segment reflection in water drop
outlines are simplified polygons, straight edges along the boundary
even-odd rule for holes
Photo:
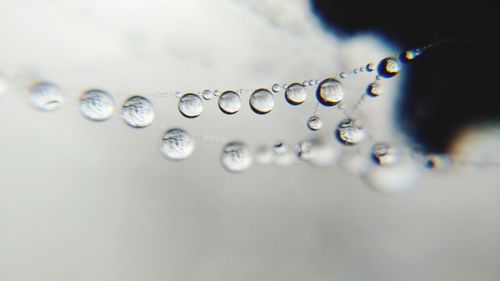
[[[192,93],[190,93],[183,95],[180,99],[178,104],[178,108],[181,114],[189,118],[193,118],[197,117],[202,113],[203,109],[203,102],[201,98],[197,95]]]
[[[105,91],[99,90],[89,90],[82,95],[80,99],[80,110],[83,115],[90,120],[95,121],[103,121],[109,119],[113,113],[114,109],[114,101],[111,95]]]
[[[327,106],[333,106],[337,104],[343,100],[344,96],[344,89],[342,84],[338,80],[331,78],[329,78],[322,81],[319,85],[317,89],[316,95],[318,100],[322,105]]]
[[[208,90],[204,90],[202,93],[202,97],[206,100],[210,100],[214,97],[214,93],[210,90],[206,89]]]
[[[236,141],[228,143],[224,146],[222,151],[221,158],[222,165],[227,171],[235,173],[242,172],[246,170],[251,166],[252,162],[252,157],[249,149],[245,144]]]
[[[384,59],[379,63],[378,67],[378,71],[379,75],[385,78],[390,78],[395,76],[399,73],[400,69],[398,61],[394,58],[390,57]]]
[[[281,88],[282,87],[278,84],[274,84],[272,87],[272,91],[276,93],[280,92]]]
[[[338,124],[336,131],[336,137],[342,144],[347,145],[354,145],[359,143],[366,138],[366,134],[362,127],[353,119],[345,119]]]
[[[154,110],[151,103],[145,98],[141,96],[133,96],[124,103],[122,107],[121,115],[124,121],[130,126],[136,128],[143,128],[151,125],[154,119],[155,115]]]
[[[194,149],[194,140],[185,130],[174,128],[167,131],[164,135],[161,142],[160,149],[163,154],[167,159],[176,161],[185,159],[189,157],[192,153]]]
[[[60,88],[54,84],[47,82],[41,82],[32,86],[30,91],[29,98],[32,105],[36,108],[43,111],[53,111],[60,108],[64,101],[64,95]]]
[[[388,165],[393,165],[399,162],[399,155],[397,149],[393,147],[386,143],[377,143],[372,147],[372,151],[371,152],[372,158],[376,164],[383,166]]]
[[[266,114],[270,112],[273,108],[274,106],[274,98],[273,94],[269,91],[265,89],[257,89],[251,96],[249,101],[251,109],[256,113],[261,114]]]
[[[227,114],[233,114],[239,111],[241,107],[241,101],[240,96],[235,92],[231,91],[227,91],[220,95],[220,96],[218,100],[218,104],[221,111]]]
[[[293,83],[287,88],[285,93],[285,97],[288,103],[292,105],[298,105],[302,103],[306,100],[307,96],[307,93],[305,87],[299,83]]]
[[[376,82],[369,84],[369,86],[367,88],[367,92],[369,96],[375,97],[379,96],[382,92],[382,88],[380,84]]]
[[[370,63],[366,65],[366,69],[368,72],[372,72],[375,68],[373,63]]]
[[[323,123],[319,116],[315,116],[315,115],[309,118],[307,122],[307,126],[310,130],[315,131],[322,129]]]

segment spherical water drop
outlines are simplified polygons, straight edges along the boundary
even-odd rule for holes
[[[422,49],[418,48],[416,49],[412,49],[408,50],[401,54],[400,58],[402,59],[400,60],[406,63],[409,62],[413,60],[422,54]]]
[[[257,148],[255,157],[257,162],[262,165],[267,165],[272,163],[274,159],[274,154],[270,147],[266,145],[262,145]]]
[[[401,163],[396,165],[384,166],[372,166],[370,170],[363,174],[362,178],[369,187],[378,192],[389,194],[399,193],[411,189],[417,183],[419,176],[418,169],[409,161],[404,161]]]
[[[38,109],[44,111],[53,111],[61,107],[64,101],[64,95],[59,87],[49,82],[41,82],[36,84],[31,88],[29,96],[30,101],[33,106]]]
[[[343,86],[337,79],[329,78],[322,81],[319,85],[317,89],[316,94],[318,100],[322,105],[327,106],[333,106],[337,104],[343,100],[344,96],[344,91]]]
[[[397,149],[393,147],[386,143],[377,143],[372,147],[372,151],[371,152],[372,158],[376,164],[383,166],[396,164],[399,160],[399,155]]]
[[[250,96],[250,100],[249,101],[251,109],[256,113],[261,114],[266,114],[270,112],[273,108],[274,106],[274,97],[272,93],[265,89],[258,89]]]
[[[308,83],[309,86],[313,86],[314,84],[314,80],[309,80]]]
[[[236,142],[231,142],[226,144],[223,148],[221,156],[221,161],[223,166],[227,171],[235,173],[242,172],[246,170],[251,166],[252,162],[252,156],[248,147],[243,143],[235,141]]]
[[[385,78],[390,78],[395,76],[399,73],[400,69],[398,61],[394,58],[390,57],[384,59],[379,63],[378,67],[378,71],[379,75]]]
[[[375,97],[379,96],[382,92],[382,88],[380,84],[376,82],[372,83],[367,87],[367,94],[373,97]]]
[[[194,141],[190,134],[185,131],[181,129],[174,128],[167,131],[164,135],[161,142],[160,149],[163,154],[167,159],[176,161],[185,159],[189,157],[192,153],[194,149]]]
[[[322,129],[323,123],[319,116],[312,116],[308,119],[307,124],[307,126],[310,130],[315,131]]]
[[[113,113],[114,109],[114,101],[111,95],[105,91],[99,90],[89,90],[82,95],[80,99],[80,110],[83,115],[90,120],[95,121],[103,121],[109,119]]]
[[[231,91],[227,91],[220,95],[220,96],[218,100],[218,104],[221,111],[227,114],[234,114],[240,110],[241,106],[241,101],[240,96],[235,92]]]
[[[359,143],[366,138],[366,134],[362,127],[353,119],[345,119],[340,122],[336,130],[336,137],[342,144],[347,145],[354,145]]]
[[[340,155],[337,151],[332,144],[328,143],[322,138],[315,138],[306,140],[299,143],[298,148],[298,157],[302,160],[311,164],[318,167],[326,167],[331,165],[338,160]]]
[[[278,84],[274,84],[272,87],[272,91],[276,93],[280,92],[281,88],[282,87]]]
[[[442,154],[428,154],[424,156],[424,166],[429,169],[436,170],[444,170],[449,169],[452,165],[453,164],[452,160],[449,156]]]
[[[291,165],[295,162],[297,158],[296,154],[289,146],[282,142],[278,142],[273,146],[274,158],[274,164],[279,167],[287,167]]]
[[[368,72],[372,72],[375,68],[373,63],[369,63],[366,65],[366,69]]]
[[[210,100],[214,97],[214,93],[210,90],[204,90],[202,93],[202,97],[206,100]]]
[[[356,74],[358,73],[358,69],[357,68],[353,70],[353,73]]]
[[[365,71],[365,67],[360,67],[359,70],[360,72],[364,72]]]
[[[213,94],[214,94],[215,97],[219,96],[220,92],[219,90],[214,90]]]
[[[306,80],[305,79],[302,83],[302,85],[306,87],[307,85],[308,87],[308,81]]]
[[[181,114],[189,118],[193,118],[197,117],[202,113],[203,109],[203,102],[201,98],[197,95],[192,93],[190,93],[183,95],[180,99],[178,104],[178,108]]]
[[[347,77],[347,73],[345,72],[341,72],[339,76],[341,77],[339,78],[345,79]]]
[[[122,107],[121,115],[124,121],[130,126],[136,128],[143,128],[151,125],[154,119],[155,115],[154,110],[150,101],[145,98],[141,96],[133,96],[124,103]]]
[[[292,105],[298,105],[302,103],[306,100],[307,96],[307,92],[303,85],[298,83],[293,83],[287,88],[285,93],[285,97],[288,103]]]

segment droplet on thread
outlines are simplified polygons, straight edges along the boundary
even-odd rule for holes
[[[202,97],[206,100],[210,100],[214,97],[214,93],[210,90],[206,89],[208,90],[204,90],[202,93]]]
[[[323,125],[323,123],[319,116],[314,115],[314,116],[309,117],[308,121],[307,122],[307,126],[310,130],[315,131],[317,131],[321,129]]]
[[[287,88],[285,93],[285,97],[288,103],[292,105],[298,105],[302,103],[306,100],[307,96],[307,92],[303,85],[299,83],[293,83]]]
[[[276,93],[280,92],[281,88],[280,84],[275,84],[272,86],[272,90],[275,94]]]
[[[197,95],[193,93],[187,93],[180,98],[178,105],[178,109],[180,113],[184,116],[188,118],[195,118],[199,116],[203,111],[203,102],[201,98]]]
[[[366,138],[366,134],[363,128],[353,119],[348,118],[340,122],[336,129],[336,137],[342,144],[347,145],[354,145],[359,143]]]
[[[246,170],[251,166],[252,162],[252,156],[250,150],[247,145],[241,142],[235,141],[226,144],[223,148],[221,156],[221,162],[223,167],[228,171],[233,173],[237,173],[242,172]]]
[[[160,149],[162,153],[167,159],[175,161],[183,160],[187,158],[191,155],[194,150],[195,145],[192,136],[182,129],[177,128],[173,128],[168,130],[164,135],[161,142]]]
[[[62,91],[59,87],[54,84],[50,82],[39,82],[31,87],[29,97],[31,104],[37,109],[44,111],[52,111],[56,110],[60,108],[64,102],[64,95]]]
[[[367,93],[369,96],[376,97],[382,94],[382,88],[380,84],[376,82],[369,84],[369,86],[367,88]]]
[[[265,89],[258,89],[250,96],[250,100],[249,101],[251,109],[256,113],[261,115],[269,113],[273,108],[275,103],[273,94],[269,91]]]
[[[141,96],[132,96],[123,104],[121,114],[122,119],[126,122],[126,124],[134,128],[144,128],[152,124],[155,116],[154,110],[150,101],[145,98]]]
[[[372,148],[371,152],[372,160],[377,164],[382,166],[393,165],[399,162],[399,156],[398,152],[396,148],[386,143],[376,143]]]
[[[344,89],[342,84],[338,80],[331,78],[329,78],[322,81],[319,85],[316,92],[317,99],[322,105],[327,106],[333,106],[339,103],[343,100],[344,96]]]
[[[80,104],[79,102],[80,112],[88,119],[94,121],[103,121],[108,119],[112,116],[114,109],[114,101],[111,95],[105,91],[94,89],[85,92],[80,98]]]
[[[236,92],[232,91],[226,91],[219,96],[218,103],[219,107],[222,112],[228,114],[234,114],[238,112],[240,110],[241,106],[241,99],[239,95]]]
[[[395,58],[389,57],[384,59],[379,63],[378,67],[378,71],[379,75],[385,78],[391,78],[397,75],[400,71],[400,67],[398,62]]]

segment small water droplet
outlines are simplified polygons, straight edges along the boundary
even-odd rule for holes
[[[219,98],[218,100],[218,104],[221,111],[227,114],[234,114],[240,110],[241,106],[241,99],[239,95],[236,92],[232,91],[227,91],[223,93],[222,93]]]
[[[130,126],[136,128],[143,128],[151,125],[154,119],[155,115],[154,110],[150,101],[145,98],[141,96],[132,96],[123,104],[122,108],[121,115],[124,121]]]
[[[309,80],[308,83],[309,86],[313,86],[314,84],[314,80]]]
[[[274,84],[272,87],[272,91],[276,93],[280,92],[281,88],[282,87],[278,84]]]
[[[400,57],[403,62],[409,62],[413,60],[422,54],[422,49],[418,48],[416,49],[412,49],[408,50],[403,53],[402,53]]]
[[[318,167],[326,167],[331,165],[338,159],[340,155],[336,149],[331,144],[326,142],[323,138],[313,138],[300,142],[298,146],[298,157],[302,160],[311,164]]]
[[[241,142],[235,141],[226,144],[223,148],[221,158],[222,165],[226,170],[230,172],[237,173],[242,172],[246,170],[251,166],[252,162],[252,156],[250,150],[247,145]]]
[[[288,103],[292,105],[298,105],[302,103],[306,100],[307,96],[307,92],[302,84],[298,83],[293,83],[287,88],[285,93],[285,97]]]
[[[379,63],[378,67],[378,71],[379,75],[385,78],[390,78],[395,76],[399,73],[400,69],[398,61],[394,58],[390,57],[384,59]]]
[[[320,80],[315,80],[314,84],[315,82],[315,85],[318,85],[320,82]]]
[[[362,127],[354,120],[348,118],[340,122],[336,129],[336,137],[342,144],[347,145],[354,145],[359,143],[366,138],[366,134]]]
[[[194,141],[190,134],[182,129],[177,128],[173,128],[168,130],[164,135],[161,142],[160,149],[163,154],[167,159],[176,161],[179,160],[183,160],[189,157],[192,153],[194,149]]]
[[[213,92],[215,97],[219,96],[220,92],[219,90],[214,90],[214,92]]]
[[[291,165],[296,161],[297,157],[296,153],[292,150],[289,146],[282,142],[278,142],[273,145],[274,157],[274,164],[279,167],[287,167]]]
[[[80,99],[80,105],[79,103],[80,110],[83,115],[90,120],[95,121],[103,121],[109,119],[113,113],[114,109],[114,101],[111,95],[105,91],[99,90],[89,90],[82,95]]]
[[[307,126],[310,130],[315,131],[322,129],[323,123],[319,116],[312,116],[308,119],[307,124]]]
[[[249,99],[250,106],[253,111],[258,114],[266,114],[270,112],[273,108],[274,106],[274,98],[273,94],[269,91],[265,89],[257,89],[250,97],[250,101]]]
[[[376,143],[372,148],[371,152],[372,158],[376,164],[383,166],[396,164],[397,163],[399,159],[399,155],[397,149],[393,147],[386,143]]]
[[[364,72],[365,68],[364,67],[360,67],[359,70],[360,72]]]
[[[376,82],[369,84],[369,86],[367,88],[367,94],[370,96],[375,97],[379,96],[382,92],[382,88],[380,84]]]
[[[214,93],[210,90],[206,89],[208,90],[204,90],[202,93],[202,97],[206,100],[210,100],[214,97]]]
[[[322,81],[319,85],[316,92],[317,99],[322,105],[327,106],[333,106],[339,103],[343,100],[344,96],[344,89],[342,84],[338,80],[331,78],[329,78]]]
[[[449,156],[442,154],[428,154],[424,156],[424,166],[429,169],[436,170],[444,170],[449,168],[453,165],[452,160]]]
[[[358,73],[358,69],[357,68],[353,70],[353,73],[356,74]]]
[[[373,63],[369,63],[366,65],[366,69],[368,72],[372,72],[375,68]]]
[[[340,78],[344,79],[349,75],[345,72],[341,72],[339,76],[340,76]]]
[[[289,87],[288,86],[287,84],[283,84],[282,86],[283,90],[285,90]]]
[[[194,118],[199,116],[203,111],[203,102],[201,98],[197,95],[193,93],[189,93],[184,95],[180,98],[178,105],[178,109],[182,115],[188,118]]]
[[[308,86],[308,81],[306,80],[305,79],[302,83],[302,84],[304,87]]]
[[[43,111],[53,111],[60,108],[64,101],[64,95],[62,91],[59,87],[52,83],[48,82],[41,82],[32,86],[29,95],[29,99],[32,105],[36,108]]]
[[[258,147],[256,151],[256,157],[255,157],[257,162],[262,165],[268,165],[272,163],[274,159],[274,154],[270,147],[266,145],[262,145]]]

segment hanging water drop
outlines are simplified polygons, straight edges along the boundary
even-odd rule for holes
[[[376,82],[369,84],[369,86],[367,88],[367,94],[370,96],[375,97],[379,96],[382,92],[382,88],[380,84]]]
[[[235,92],[231,91],[227,91],[220,95],[220,96],[218,100],[218,104],[221,111],[227,114],[234,114],[240,110],[241,106],[241,101],[240,96]]]
[[[347,78],[348,74],[345,72],[341,72],[339,76],[341,76],[339,77],[343,79]]]
[[[396,148],[386,143],[377,143],[372,147],[371,154],[373,161],[377,164],[383,166],[396,164],[399,160],[399,156],[398,152]]]
[[[250,101],[249,99],[250,106],[253,111],[258,114],[267,114],[273,109],[275,101],[274,102],[274,97],[272,93],[265,89],[257,89],[250,97]]]
[[[154,119],[155,115],[154,110],[150,101],[145,98],[141,96],[133,96],[124,103],[122,107],[121,116],[126,123],[130,126],[136,128],[143,128],[151,125]]]
[[[375,68],[373,63],[369,63],[366,65],[366,69],[368,72],[372,72]]]
[[[272,91],[275,93],[276,93],[280,92],[281,88],[282,87],[278,84],[274,84],[272,87]]]
[[[422,54],[422,49],[418,48],[416,49],[411,49],[404,52],[400,55],[401,61],[405,62],[405,63],[409,62],[413,60]]]
[[[197,95],[192,93],[190,93],[183,95],[180,99],[178,105],[178,109],[182,115],[189,118],[193,118],[197,117],[202,113],[203,109],[203,102],[201,98]]]
[[[288,103],[292,105],[298,105],[302,103],[306,100],[307,96],[307,92],[303,85],[302,85],[298,83],[293,83],[286,89],[285,93],[285,97]]]
[[[255,158],[258,163],[262,165],[268,165],[272,163],[274,159],[274,154],[270,147],[266,145],[262,145],[258,147],[255,153]]]
[[[296,154],[289,146],[284,143],[280,141],[281,142],[278,142],[273,145],[274,159],[274,164],[279,167],[287,167],[291,165],[295,162],[297,158]]]
[[[343,100],[344,96],[344,89],[342,84],[338,80],[331,78],[329,78],[322,81],[319,85],[316,92],[317,99],[322,105],[327,106],[333,106],[337,104]]]
[[[385,78],[390,78],[395,76],[399,73],[400,69],[398,61],[394,58],[390,57],[384,59],[379,63],[378,67],[378,71],[379,75]]]
[[[226,170],[230,172],[237,173],[242,172],[246,170],[251,166],[252,162],[252,156],[249,148],[243,143],[237,141],[231,142],[226,144],[223,148],[221,156],[221,161],[222,165]]]
[[[208,90],[204,90],[202,93],[202,97],[206,100],[210,100],[214,97],[214,93],[210,90],[206,89]]]
[[[321,129],[323,125],[323,123],[319,116],[314,115],[314,116],[309,117],[308,121],[307,122],[307,126],[310,130],[315,131],[317,131]]]
[[[313,81],[312,79],[308,81],[308,85],[311,86],[315,85],[314,84],[314,79]]]
[[[341,121],[337,127],[336,132],[336,137],[342,144],[347,145],[354,145],[359,143],[366,138],[366,134],[362,127],[354,120],[348,118]]]
[[[214,90],[214,92],[213,92],[215,97],[218,97],[220,93],[220,91],[218,90]]]
[[[36,108],[43,111],[53,111],[60,108],[64,101],[64,95],[61,89],[57,86],[49,82],[40,82],[31,87],[29,98],[32,105]]]
[[[300,142],[298,146],[298,157],[302,160],[311,164],[318,167],[326,167],[331,165],[338,160],[340,155],[331,143],[327,143],[323,138],[313,138]]]
[[[105,91],[99,90],[89,90],[82,95],[80,99],[80,105],[79,103],[80,110],[83,115],[90,120],[95,121],[103,121],[109,119],[113,113],[114,109],[114,101],[111,95]]]
[[[194,141],[190,134],[183,130],[178,128],[174,128],[168,130],[164,135],[161,142],[160,149],[163,154],[167,159],[176,161],[185,159],[189,157],[192,153],[194,149]]]

